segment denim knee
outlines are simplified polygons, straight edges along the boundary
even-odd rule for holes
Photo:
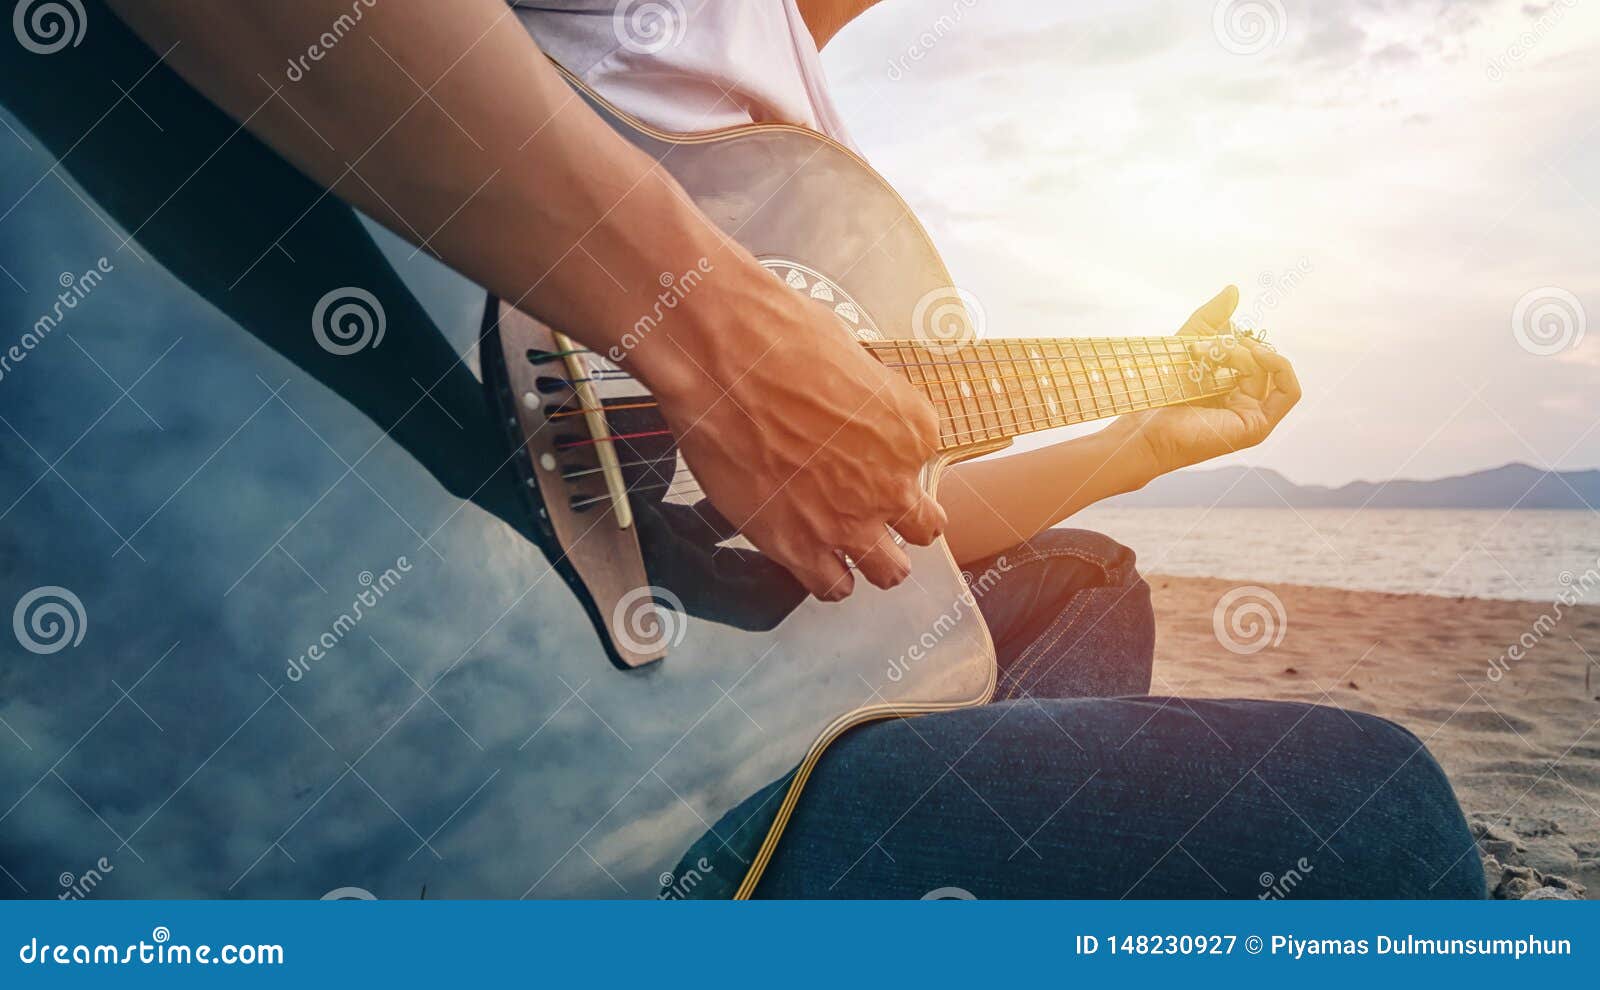
[[[1423,741],[1407,728],[1387,719],[1362,712],[1327,709],[1346,726],[1344,741],[1328,741],[1336,747],[1358,747],[1363,758],[1350,761],[1363,791],[1371,794],[1368,804],[1351,812],[1348,828],[1357,830],[1350,838],[1360,854],[1378,859],[1373,865],[1387,874],[1394,898],[1482,899],[1487,896],[1484,873],[1477,847],[1446,774]]]

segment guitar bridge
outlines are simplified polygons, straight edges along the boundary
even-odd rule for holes
[[[628,634],[628,622],[639,623],[638,609],[651,606],[649,582],[612,431],[604,406],[602,382],[621,380],[621,373],[607,371],[569,338],[507,304],[490,296],[485,309],[482,354],[483,377],[512,446],[518,478],[535,521],[541,549],[584,606],[614,664],[633,669],[663,658],[666,650]]]

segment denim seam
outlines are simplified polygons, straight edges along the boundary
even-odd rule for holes
[[[1008,686],[1021,686],[1024,678],[1036,668],[1048,650],[1065,635],[1067,631],[1087,607],[1089,597],[1088,592],[1095,589],[1083,589],[1074,595],[1073,602],[1077,608],[1064,609],[1060,616],[1029,646],[1012,666],[1007,678]],[[1045,640],[1057,627],[1061,627],[1059,632],[1046,645]],[[1039,653],[1030,660],[1026,659],[1038,648]]]
[[[1065,627],[1045,646],[1041,652],[1032,662],[1026,671],[1019,672],[1018,677],[1031,672],[1042,662],[1044,658],[1066,632]],[[1110,588],[1099,589],[1089,588],[1078,592],[1074,599],[1083,599],[1083,603],[1076,611],[1073,616],[1073,621],[1086,609],[1091,593],[1098,590],[1115,590]],[[1118,596],[1112,607],[1121,606],[1129,592],[1135,589],[1136,585],[1129,585],[1120,587]],[[1078,641],[1073,644],[1074,647],[1094,629],[1093,625],[1088,629],[1084,630]],[[1050,670],[1055,669],[1053,664]],[[1059,663],[1059,657],[1055,663]],[[1042,634],[1040,640],[1044,638]]]
[[[1067,548],[1054,548],[1047,550],[1035,550],[1031,548],[1018,560],[1007,560],[1008,569],[1048,559],[1067,558],[1092,563],[1099,567],[1104,578],[1109,581],[1113,578],[1113,568],[1110,561],[1090,552]]]

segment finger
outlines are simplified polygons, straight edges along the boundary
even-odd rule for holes
[[[1194,312],[1179,330],[1178,334],[1195,335],[1203,335],[1216,333],[1227,328],[1239,302],[1239,290],[1234,285],[1228,285],[1209,301]]]
[[[1225,431],[1226,435],[1219,434],[1231,450],[1239,450],[1259,444],[1271,431],[1273,424],[1265,412],[1261,401],[1236,390],[1229,397],[1225,407],[1238,417],[1238,432]]]
[[[1255,351],[1243,342],[1243,338],[1231,335],[1216,339],[1224,367],[1231,368],[1242,375],[1236,386],[1246,394],[1257,399],[1264,399],[1268,392],[1270,384],[1270,376],[1257,360]]]
[[[914,503],[901,517],[890,522],[891,527],[909,542],[921,546],[931,545],[943,531],[947,521],[946,514],[938,502],[918,487]]]
[[[818,553],[803,563],[790,567],[791,572],[812,595],[824,602],[841,601],[850,595],[854,587],[854,577],[837,552],[829,550]]]
[[[883,529],[878,537],[860,551],[851,554],[857,570],[876,587],[886,589],[899,585],[910,573],[910,562],[904,550],[895,544],[887,529]]]
[[[1270,374],[1273,388],[1262,404],[1270,421],[1276,425],[1302,398],[1302,388],[1291,362],[1275,352],[1263,349],[1256,352],[1257,359]]]

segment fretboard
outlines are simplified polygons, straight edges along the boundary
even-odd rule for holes
[[[895,369],[930,399],[940,415],[941,449],[961,447],[1158,407],[1189,403],[1230,392],[1237,376],[1233,370],[1219,367],[1209,337],[1156,337],[982,340],[957,346],[912,340],[870,341],[863,344],[888,367]]]

